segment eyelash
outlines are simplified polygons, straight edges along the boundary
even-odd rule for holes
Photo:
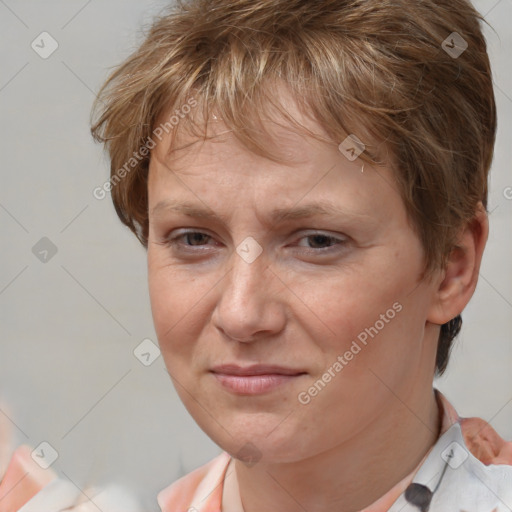
[[[346,239],[334,237],[334,236],[323,233],[316,232],[302,236],[299,240],[301,240],[316,237],[321,237],[325,239],[331,244],[326,247],[318,248],[306,247],[302,247],[303,251],[311,254],[313,253],[317,255],[322,253],[331,252],[336,249],[336,246],[343,246],[347,241]],[[201,235],[209,239],[206,241],[213,239],[213,237],[207,233],[199,231],[187,231],[173,237],[165,239],[165,245],[172,248],[175,248],[180,245],[186,247],[186,249],[177,249],[189,252],[197,252],[205,249],[191,249],[189,248],[196,247],[202,248],[204,244],[197,245],[181,244],[180,240],[192,235]]]

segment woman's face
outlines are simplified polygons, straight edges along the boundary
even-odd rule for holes
[[[421,243],[407,220],[406,212],[389,169],[363,166],[361,160],[350,161],[334,144],[328,145],[280,128],[275,130],[273,140],[291,164],[278,164],[249,152],[230,134],[223,134],[213,141],[197,143],[166,158],[165,139],[152,152],[149,175],[149,233],[148,256],[149,284],[154,322],[164,360],[180,397],[200,427],[222,448],[234,455],[247,452],[249,457],[278,462],[295,461],[318,454],[352,438],[420,386],[431,385],[438,333],[428,320],[436,286],[419,280],[423,265]],[[305,119],[301,120],[321,133],[320,128]]]

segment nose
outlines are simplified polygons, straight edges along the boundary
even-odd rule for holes
[[[252,342],[275,335],[284,329],[286,318],[285,305],[283,301],[283,284],[269,267],[263,255],[250,264],[234,252],[232,256],[232,262],[231,269],[218,285],[219,297],[212,316],[212,321],[217,329],[228,339],[241,342]]]

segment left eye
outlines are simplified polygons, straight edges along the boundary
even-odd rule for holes
[[[336,245],[343,244],[344,240],[327,235],[323,234],[311,234],[301,238],[297,246],[304,247],[311,249],[325,249]],[[305,241],[305,244],[300,242]]]

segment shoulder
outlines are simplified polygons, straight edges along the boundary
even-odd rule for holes
[[[444,450],[440,458],[450,450],[450,461],[446,456],[444,459],[448,465],[446,480],[432,502],[433,510],[472,510],[501,512],[510,511],[509,506],[512,502],[512,459],[511,455],[512,443],[503,440],[485,420],[478,418],[464,418],[451,429],[456,436],[452,439],[447,438],[440,448]]]
[[[43,469],[31,458],[31,449],[25,445],[20,445],[14,452],[11,457],[4,475],[0,484],[0,512],[5,512],[19,509],[51,482],[58,477],[51,469]]]
[[[184,512],[188,511],[199,512],[219,512],[222,498],[222,482],[224,481],[225,473],[231,458],[228,453],[223,452],[207,463],[177,480],[158,494],[158,504],[163,512]]]
[[[459,418],[460,445],[455,445],[457,455],[453,460],[449,480],[451,485],[444,489],[440,489],[439,499],[450,507],[457,505],[463,510],[468,510],[476,506],[478,510],[492,510],[498,512],[511,510],[503,504],[512,504],[512,442],[506,441],[498,434],[490,424],[481,418]]]
[[[440,437],[428,453],[427,457],[413,477],[412,483],[426,487],[431,493],[431,511],[446,511],[511,512],[505,504],[512,504],[512,467],[510,458],[506,454],[511,444],[502,439],[485,421],[478,418],[457,419]],[[406,492],[399,497],[390,510],[394,512],[418,510],[410,504]]]
[[[23,444],[15,450],[8,463],[0,485],[0,512],[39,512],[43,510],[47,512],[65,510],[76,512],[96,512],[100,509],[105,512],[141,512],[138,503],[125,489],[119,486],[110,486],[99,489],[88,487],[83,491],[70,481],[59,478],[51,468],[43,469],[36,461],[38,452]]]
[[[434,390],[440,408],[442,420],[441,431],[443,434],[447,431],[455,424],[459,424],[464,444],[467,450],[479,461],[484,465],[501,465],[512,466],[512,441],[507,441],[502,438],[486,420],[476,417],[461,417],[446,396],[435,387]]]
[[[490,424],[481,418],[473,417],[469,418],[461,418],[460,423],[463,436],[467,447],[472,454],[485,465],[505,465],[512,466],[512,441],[506,441],[498,434]]]

